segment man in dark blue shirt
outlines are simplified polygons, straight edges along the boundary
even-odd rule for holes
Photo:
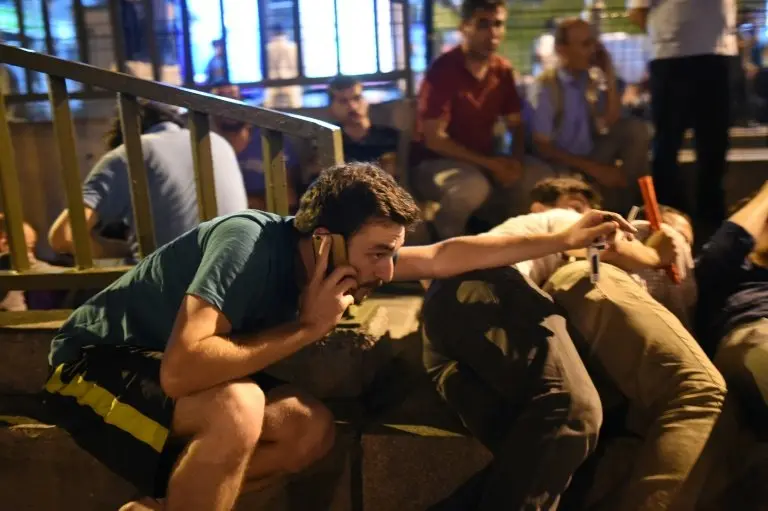
[[[726,379],[729,385],[743,400],[753,418],[763,421],[768,420],[768,180],[760,190],[728,219],[705,246],[696,263],[696,276],[699,289],[699,300],[696,317],[698,338]]]

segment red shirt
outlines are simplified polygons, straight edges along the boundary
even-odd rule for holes
[[[484,78],[480,81],[467,69],[464,51],[459,46],[443,54],[432,63],[420,88],[412,154],[414,163],[439,156],[425,147],[423,143],[423,121],[448,117],[447,134],[456,142],[473,151],[490,156],[494,150],[494,127],[499,118],[521,112],[521,102],[517,92],[511,64],[504,58],[495,54],[490,58],[488,70]]]

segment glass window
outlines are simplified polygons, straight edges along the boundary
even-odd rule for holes
[[[257,2],[240,0],[224,0],[224,16],[227,38],[227,61],[229,73],[229,81],[233,83],[247,83],[260,81],[262,77],[261,55],[260,48],[260,26]]]
[[[379,71],[384,73],[394,71],[395,67],[394,54],[393,26],[391,12],[391,5],[390,0],[378,0],[377,5],[378,29],[378,33]]]
[[[221,56],[216,57],[214,50],[214,42],[220,40],[222,36],[221,15],[218,2],[213,2],[209,0],[187,0],[190,20],[190,42],[192,57],[194,82],[202,84],[207,83],[210,68],[219,65],[222,61]]]
[[[376,72],[376,49],[374,11],[373,0],[336,0],[337,6],[340,56],[341,74],[348,75],[370,74]]]
[[[305,77],[328,77],[336,75],[338,71],[336,55],[338,51],[335,30],[335,21],[334,0],[299,0],[300,12],[300,22],[302,38],[301,44],[302,48],[304,73]]]

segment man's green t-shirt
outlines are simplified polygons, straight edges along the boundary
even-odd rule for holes
[[[293,218],[252,210],[221,217],[206,222],[159,249],[144,259],[135,267],[73,312],[52,342],[49,361],[53,367],[79,358],[81,347],[97,344],[131,345],[163,351],[168,343],[176,315],[186,294],[195,295],[214,305],[225,314],[232,326],[233,333],[253,332],[295,319],[298,309],[299,290],[296,280],[297,243],[300,236],[293,226]]]

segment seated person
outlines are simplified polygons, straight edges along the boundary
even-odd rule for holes
[[[258,129],[239,121],[220,119],[217,124],[219,133],[230,143],[235,151],[242,172],[249,208],[254,209],[267,210],[266,191],[267,187],[264,171],[262,142]],[[288,139],[284,137],[284,153],[285,157],[288,200],[290,210],[294,212],[297,205],[297,198],[295,176],[298,173],[294,165],[297,159],[294,153],[293,148]]]
[[[373,162],[377,163],[386,171],[394,176],[396,172],[396,160],[400,133],[397,129],[386,126],[372,124],[369,115],[369,105],[363,94],[363,86],[357,79],[344,76],[338,76],[329,83],[328,90],[330,112],[334,120],[342,129],[342,136],[345,161]]]
[[[768,422],[768,320],[768,180],[752,198],[742,202],[703,248],[697,259],[695,268],[699,294],[696,316],[696,331],[705,350],[714,357],[714,362],[727,380],[729,387],[743,403],[749,414],[749,418],[762,432]]]
[[[252,209],[267,210],[266,189],[262,153],[263,149],[259,129],[242,122],[218,116],[214,121],[214,130],[227,140],[235,151],[242,172],[246,192],[248,199],[248,207]],[[289,138],[284,137],[284,155],[288,172],[287,183],[290,211],[296,210],[297,202],[296,185],[295,181],[297,156]],[[211,93],[237,100],[242,100],[240,89],[237,85],[228,84],[213,88]]]
[[[424,303],[425,363],[443,397],[460,415],[469,429],[494,453],[494,465],[487,480],[482,509],[553,509],[579,463],[593,449],[601,417],[600,400],[618,390],[624,400],[646,417],[648,426],[637,432],[644,439],[628,480],[604,509],[693,509],[707,473],[699,459],[721,414],[726,390],[722,378],[681,323],[643,291],[625,271],[665,266],[676,257],[672,246],[663,235],[651,247],[618,236],[603,254],[599,282],[591,284],[587,261],[568,262],[574,257],[583,257],[583,251],[555,254],[518,263],[508,269],[473,273],[432,284]],[[598,195],[593,191],[577,192],[583,184],[571,179],[572,187],[561,184],[562,195],[539,193],[531,207],[532,214],[512,218],[481,237],[516,236],[535,237],[558,231],[594,213],[587,210]],[[568,329],[560,311],[537,286],[542,286],[568,314]],[[582,367],[576,349],[588,355]],[[595,380],[597,394],[584,365]]]
[[[155,240],[158,247],[171,241],[199,224],[198,200],[194,173],[192,149],[189,130],[183,127],[177,113],[171,107],[144,101],[140,106],[140,114],[142,150],[147,174]],[[97,234],[102,226],[123,221],[130,226],[133,238],[133,214],[128,166],[119,116],[106,136],[109,150],[93,168],[83,184],[83,197],[87,227],[92,233],[92,244],[95,258],[140,257],[138,242],[129,250],[124,243],[105,240]],[[218,213],[225,214],[247,209],[247,201],[241,173],[233,148],[219,135],[211,133],[211,142]],[[66,208],[54,223],[49,232],[49,243],[57,253],[72,253],[74,246],[69,212]]]
[[[609,54],[602,44],[596,41],[591,25],[581,19],[571,18],[560,23],[556,31],[556,50],[559,56],[557,67],[538,76],[531,99],[533,108],[532,137],[535,154],[561,174],[576,173],[597,184],[606,200],[604,207],[625,214],[638,197],[636,179],[649,172],[649,131],[641,120],[621,117],[622,109],[615,69]],[[605,83],[605,91],[600,93],[598,81],[590,74],[593,66],[599,70]]]
[[[468,219],[494,194],[488,214],[500,220],[527,207],[527,194],[537,180],[553,175],[549,167],[524,165],[524,134],[521,117],[521,104],[510,63],[496,52],[504,36],[507,14],[506,3],[502,0],[465,0],[461,7],[461,44],[440,56],[432,63],[420,88],[414,140],[411,153],[412,175],[410,181],[421,199],[439,202],[440,208],[433,221],[438,237],[447,238],[465,233]],[[512,133],[514,146],[511,156],[497,156],[495,128],[500,117]]]

